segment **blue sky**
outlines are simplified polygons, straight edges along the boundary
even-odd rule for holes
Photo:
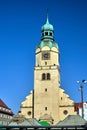
[[[87,1],[85,0],[4,0],[0,1],[0,88],[1,94],[0,92],[0,97],[12,110],[16,115],[17,113],[20,109],[21,102],[25,100],[25,98],[33,88],[34,86],[34,77],[35,55],[35,51],[36,45],[40,42],[41,36],[41,27],[46,21],[46,14],[48,8],[49,16],[49,22],[54,26],[55,40],[58,44],[60,51],[60,56],[61,82],[61,86],[70,97],[72,99],[76,102],[77,102],[81,101],[81,97],[80,92],[78,89],[80,85],[75,82],[78,80],[83,80],[83,79],[87,80]],[[87,84],[85,84],[84,89],[84,101],[87,101]]]

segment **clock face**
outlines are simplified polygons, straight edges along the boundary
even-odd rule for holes
[[[50,59],[50,53],[46,52],[43,52],[42,54],[42,58],[43,60],[47,60]]]
[[[45,53],[44,56],[44,58],[48,58],[48,53]]]

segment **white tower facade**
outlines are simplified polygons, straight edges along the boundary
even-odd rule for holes
[[[50,23],[49,25],[48,17],[46,23],[43,27],[42,25],[42,38],[40,44],[37,46],[36,51],[36,64],[34,72],[34,90],[34,116],[39,119],[47,115],[48,116],[50,117],[51,123],[54,119],[52,118],[58,116],[59,118],[58,109],[55,111],[54,109],[56,103],[56,107],[58,108],[58,89],[60,85],[60,78],[59,61],[59,51],[58,46],[54,41],[54,36],[53,38],[54,32],[53,27]]]
[[[51,123],[55,123],[62,119],[61,118],[61,117],[63,118],[69,114],[69,110],[71,113],[72,109],[74,114],[74,110],[73,101],[68,98],[69,96],[65,94],[65,97],[67,98],[64,99],[64,92],[60,87],[60,73],[59,56],[59,49],[57,44],[54,40],[54,31],[53,27],[49,22],[48,17],[46,23],[46,24],[42,26],[41,32],[42,30],[42,35],[41,42],[37,45],[36,52],[36,65],[34,71],[34,114],[35,118],[39,119],[40,120],[45,120],[50,122]],[[69,107],[68,109],[65,109],[65,106]],[[65,112],[67,114],[64,114],[64,110]],[[64,100],[65,101],[65,102],[63,105]],[[67,101],[67,106],[66,104]],[[64,106],[61,106],[62,105]],[[70,107],[69,106],[70,104]]]

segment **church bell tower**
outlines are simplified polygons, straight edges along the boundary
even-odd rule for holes
[[[41,37],[41,42],[37,45],[36,50],[36,63],[34,71],[34,114],[35,118],[39,119],[40,121],[43,117],[45,121],[46,118],[50,118],[48,119],[52,124],[53,122],[55,117],[58,116],[59,118],[58,109],[58,89],[60,86],[60,74],[59,57],[59,49],[57,44],[54,40],[54,30],[53,26],[49,23],[48,17],[47,16],[46,24],[43,25],[41,29],[42,36]],[[55,107],[57,107],[56,112],[54,108]],[[56,106],[55,105],[56,103]]]
[[[60,86],[60,72],[59,55],[59,51],[58,44],[55,42],[54,37],[54,30],[53,26],[49,23],[48,16],[46,22],[42,27],[41,30],[41,40],[39,44],[37,45],[35,55],[36,61],[34,69],[34,89],[26,98],[21,104],[21,110],[19,114],[22,115],[27,118],[35,118],[40,121],[46,121],[50,123],[52,125],[53,123],[53,125],[64,119],[69,115],[74,115],[77,113],[75,112],[74,111],[74,101],[70,99],[69,95],[65,93],[65,92]]]

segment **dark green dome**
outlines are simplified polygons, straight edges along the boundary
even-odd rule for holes
[[[47,18],[47,20],[45,24],[43,25],[41,29],[42,31],[45,30],[52,30],[53,32],[54,28],[53,30],[53,25],[50,24],[48,19],[48,15]]]
[[[47,40],[45,41],[41,41],[40,44],[37,45],[36,50],[38,48],[42,49],[44,46],[48,46],[50,48],[54,47],[58,49],[58,47],[57,43],[53,42],[55,41],[52,41],[48,40],[50,41]]]
[[[42,35],[41,40],[47,39],[54,40],[54,30],[53,25],[50,24],[48,19],[48,15],[47,17],[47,20],[45,24],[43,25],[41,29]]]
[[[45,30],[52,30],[53,32],[54,28],[53,30],[53,25],[50,24],[48,20],[48,18],[46,24],[43,25],[41,29],[42,31]]]

